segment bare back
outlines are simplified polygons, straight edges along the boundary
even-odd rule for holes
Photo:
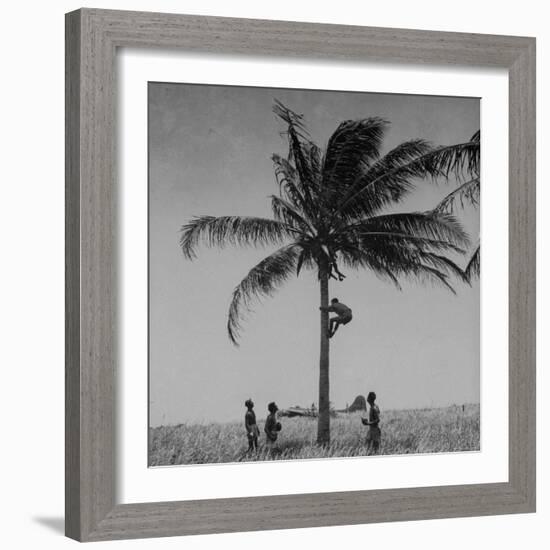
[[[351,309],[347,306],[341,302],[332,303],[328,310],[334,312],[340,315],[344,315],[349,314],[351,313]]]

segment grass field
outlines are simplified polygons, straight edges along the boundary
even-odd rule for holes
[[[261,431],[259,450],[257,454],[247,454],[247,441],[244,429],[244,422],[197,424],[184,424],[151,428],[149,435],[149,466],[188,464],[238,462],[265,460],[280,460],[362,456],[367,454],[365,439],[367,430],[361,423],[360,419],[365,413],[340,414],[331,420],[331,445],[325,448],[315,445],[317,423],[316,419],[300,417],[281,419],[282,429],[279,436],[277,453],[270,454],[264,447],[263,420],[257,420]],[[466,405],[464,411],[459,407],[407,410],[381,411],[381,423],[382,437],[380,454],[389,455],[467,451],[475,451],[480,449],[480,405]]]

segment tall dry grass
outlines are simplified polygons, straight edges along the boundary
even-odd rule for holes
[[[196,424],[184,424],[151,428],[149,434],[149,466],[257,461],[265,460],[315,459],[319,458],[364,456],[368,454],[365,441],[367,430],[361,423],[360,419],[365,413],[339,414],[331,423],[331,444],[327,447],[320,447],[315,444],[317,424],[316,419],[299,417],[280,419],[283,426],[276,451],[272,453],[265,448],[262,432],[258,453],[247,454],[248,445],[244,428],[244,422]],[[480,449],[480,405],[466,405],[463,412],[461,405],[444,408],[381,411],[381,424],[382,436],[380,454],[387,455],[467,451],[475,451]],[[259,420],[258,424],[262,430],[264,420]]]

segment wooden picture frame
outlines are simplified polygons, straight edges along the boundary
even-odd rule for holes
[[[74,539],[88,541],[339,525],[452,517],[535,512],[535,38],[393,29],[88,9],[82,9],[66,15],[66,535]],[[467,485],[132,504],[116,504],[114,496],[116,321],[115,264],[115,56],[118,47],[171,48],[205,52],[433,64],[507,68],[509,74],[509,482]]]

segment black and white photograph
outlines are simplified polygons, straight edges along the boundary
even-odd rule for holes
[[[226,0],[64,2],[28,1],[3,5],[3,99],[2,287],[4,391],[2,397],[2,543],[6,549],[73,550],[78,543],[109,543],[108,550],[175,550],[331,550],[367,546],[367,550],[542,549],[550,521],[550,375],[550,289],[550,215],[550,168],[543,158],[550,145],[550,29],[544,3],[526,0],[516,7],[466,0],[451,11],[435,0],[383,3]]]
[[[480,98],[150,82],[148,86],[148,156],[149,466],[320,459],[480,451]]]

